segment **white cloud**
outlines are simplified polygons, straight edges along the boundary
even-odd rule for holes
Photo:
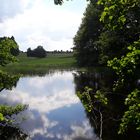
[[[13,1],[9,0],[0,0],[0,22],[2,22],[6,19],[15,17],[16,15],[21,14],[26,10],[29,8],[31,8],[33,4],[33,1],[31,0],[11,0]]]
[[[4,95],[4,93],[1,97],[1,100],[5,101],[5,103],[15,104],[19,103],[26,104],[28,105],[29,103],[29,108],[32,110],[36,110],[41,113],[49,113],[51,111],[64,107],[68,107],[74,104],[76,104],[80,102],[77,96],[75,95],[74,95],[72,90],[68,90],[58,91],[57,94],[54,94],[49,96],[45,96],[41,94],[43,96],[39,96],[37,97],[33,95],[28,94],[30,93],[25,93],[21,91],[14,90],[10,92],[7,92],[8,96]]]
[[[99,140],[99,139],[93,132],[93,130],[92,130],[90,125],[88,121],[86,120],[82,122],[81,126],[73,125],[71,126],[72,132],[70,135],[64,135],[63,138],[65,140],[78,140],[82,139],[91,140]]]
[[[48,129],[53,127],[59,124],[57,123],[59,122],[54,121],[50,121],[47,117],[46,115],[42,114],[39,119],[40,119],[40,121],[38,127],[35,128],[36,123],[37,125],[36,121],[38,120],[34,119],[36,120],[32,120],[32,122],[27,122],[30,123],[32,127],[28,130],[29,133],[30,131],[30,136],[31,138],[36,137],[34,136],[38,134],[44,136],[46,136],[44,135],[51,137],[51,138],[55,136],[52,136],[54,135],[48,134]],[[26,131],[27,129],[27,128],[25,125]]]
[[[2,36],[10,36],[14,35],[15,38],[19,45],[21,50],[25,50],[29,47],[34,48],[38,45],[43,45],[46,49],[47,50],[55,50],[53,49],[62,50],[60,49],[66,50],[72,48],[73,44],[72,39],[76,33],[80,24],[82,16],[82,14],[84,11],[84,7],[86,6],[86,2],[83,2],[81,9],[77,8],[77,10],[73,10],[72,5],[71,7],[72,2],[74,8],[75,3],[74,1],[62,6],[57,6],[53,4],[53,1],[47,0],[36,0],[33,2],[30,0],[15,0],[11,2],[11,0],[5,0],[7,1],[2,0],[1,5],[3,8],[5,4],[6,8],[1,9],[0,11],[2,11],[2,15],[8,18],[3,18],[3,22],[0,23],[0,31]],[[11,3],[12,3],[11,9],[7,9],[9,8]],[[15,8],[17,10],[12,10]],[[6,2],[7,2],[8,5],[6,5]],[[5,12],[8,11],[8,13]]]
[[[68,107],[72,105],[76,104],[80,102],[79,98],[74,94],[74,84],[72,83],[73,79],[73,76],[71,72],[66,72],[62,73],[56,72],[55,74],[51,75],[47,75],[44,77],[32,77],[28,79],[28,77],[25,82],[26,83],[21,83],[24,85],[24,89],[19,86],[11,91],[5,91],[5,93],[3,92],[0,98],[2,104],[5,100],[5,103],[15,104],[20,103],[29,105],[29,108],[32,110],[36,110],[41,113],[48,113],[54,110],[65,107]],[[61,88],[60,86],[61,84]]]
[[[43,138],[47,139],[51,138],[53,139],[74,140],[78,139],[95,140],[99,140],[93,132],[93,130],[89,123],[89,122],[84,113],[84,109],[82,107],[81,111],[81,113],[83,109],[83,113],[79,114],[78,112],[80,108],[78,106],[78,110],[70,112],[71,111],[71,106],[74,107],[81,105],[79,98],[76,95],[74,90],[73,77],[72,72],[67,72],[59,73],[61,72],[56,72],[56,73],[48,75],[44,77],[39,77],[21,78],[18,83],[16,89],[15,87],[12,91],[6,90],[2,92],[1,91],[0,99],[0,103],[3,104],[9,104],[14,105],[19,103],[24,104],[29,104],[29,108],[16,117],[20,119],[15,123],[19,123],[21,128],[25,133],[29,134],[31,139],[36,138],[34,139],[39,139]],[[47,91],[50,86],[51,90],[50,94]],[[73,117],[68,117],[69,113],[68,112],[72,113],[70,115],[75,116]],[[63,113],[62,110],[65,109],[65,107],[67,111]],[[58,83],[62,84],[62,88],[59,88],[60,85]],[[41,92],[41,88],[44,89],[44,92]],[[33,92],[37,91],[38,93],[37,95]],[[54,116],[55,114],[55,118],[51,117],[51,115]],[[66,85],[63,84],[66,83]],[[23,117],[24,121],[22,119]],[[60,108],[60,113],[59,111]]]
[[[46,86],[48,87],[52,87],[51,90],[53,87],[57,87],[58,84],[60,84],[61,81],[61,84],[65,84],[68,86],[66,87],[70,86],[74,86],[71,82],[71,85],[66,84],[68,83],[68,81],[73,81],[73,77],[72,72],[62,72],[64,73],[59,72],[55,72],[53,75],[49,74],[51,75],[47,75],[44,77],[40,77],[36,76],[38,77],[33,77],[28,80],[28,84],[29,86],[34,88],[35,89],[39,90],[40,88],[40,90],[46,88]],[[57,83],[55,83],[56,81]],[[63,86],[65,85],[61,85]]]

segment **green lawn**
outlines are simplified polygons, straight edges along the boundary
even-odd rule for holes
[[[20,54],[17,58],[18,58],[18,62],[9,64],[4,68],[1,68],[9,72],[14,73],[28,74],[37,73],[44,73],[49,70],[51,69],[55,70],[53,69],[62,69],[67,68],[67,69],[71,68],[75,66],[75,60],[72,53],[70,54],[65,54],[67,53],[61,54],[48,54],[46,58],[39,58],[27,57],[25,53]]]

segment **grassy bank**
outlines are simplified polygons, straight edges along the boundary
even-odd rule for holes
[[[67,53],[69,54],[64,53],[60,54],[48,54],[46,58],[39,58],[27,57],[25,53],[21,53],[17,58],[18,58],[18,62],[14,63],[12,63],[3,68],[1,68],[11,73],[29,74],[34,73],[44,73],[49,70],[52,69],[68,69],[74,67],[75,67],[75,60],[72,54],[73,53]]]

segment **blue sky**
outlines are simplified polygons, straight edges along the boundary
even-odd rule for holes
[[[18,44],[19,44],[20,50],[26,51],[28,47],[35,48],[39,45],[43,45],[43,47],[47,50],[71,50],[69,49],[73,47],[73,40],[72,40],[77,31],[79,26],[80,26],[81,20],[87,4],[86,0],[75,0],[67,2],[66,0],[62,6],[54,5],[54,4],[53,0],[0,0],[0,36],[14,36]]]

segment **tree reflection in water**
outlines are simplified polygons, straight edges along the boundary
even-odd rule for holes
[[[0,126],[0,139],[3,140],[25,140],[28,136],[28,135],[24,133],[18,128],[10,126]]]
[[[125,95],[118,93],[113,93],[112,90],[113,84],[115,79],[114,75],[111,71],[106,69],[100,70],[93,69],[95,70],[91,72],[85,71],[87,72],[78,72],[74,73],[74,77],[76,93],[80,91],[80,94],[84,94],[86,86],[90,88],[92,88],[92,90],[87,94],[91,97],[87,98],[80,96],[79,97],[84,106],[87,107],[87,104],[94,107],[89,112],[86,108],[85,111],[86,113],[91,125],[95,128],[94,130],[97,135],[103,140],[123,140],[125,139],[130,140],[135,139],[133,140],[138,140],[140,136],[134,130],[130,128],[127,134],[122,135],[118,135],[119,125],[121,121],[121,119],[125,110],[124,101],[126,95]],[[97,91],[101,91],[105,96],[108,100],[108,104],[106,105],[101,104],[101,102],[95,99],[95,95]],[[92,102],[88,100],[91,98]]]
[[[23,105],[9,106],[4,104],[0,104],[0,113],[2,113],[5,118],[4,120],[0,122],[0,140],[23,140],[27,138],[28,136],[28,135],[21,131],[19,127],[14,124],[16,120],[14,120],[13,115],[15,115],[24,110],[27,109],[27,105]],[[5,72],[1,72],[0,70],[0,92],[5,89],[12,89],[14,86],[15,88],[19,79],[19,75],[15,75],[15,76],[10,75]]]

